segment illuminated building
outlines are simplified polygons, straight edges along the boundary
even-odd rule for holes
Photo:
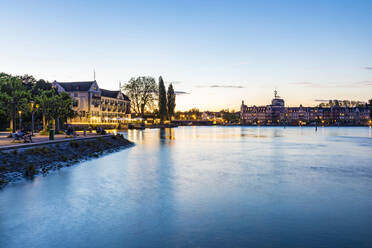
[[[256,125],[305,125],[310,124],[314,125],[318,124],[335,125],[341,124],[342,125],[369,125],[370,110],[366,107],[330,107],[326,108],[318,107],[304,107],[301,105],[298,107],[285,107],[284,100],[277,95],[277,91],[275,91],[271,105],[263,106],[253,106],[249,107],[245,105],[243,100],[242,102],[240,114],[240,120],[241,124]]]
[[[119,123],[124,122],[130,118],[130,99],[120,91],[112,91],[99,88],[99,87],[96,81],[75,82],[60,82],[54,81],[53,86],[60,92],[67,92],[74,99],[73,108],[77,112],[78,116],[68,121],[72,124],[81,123]]]

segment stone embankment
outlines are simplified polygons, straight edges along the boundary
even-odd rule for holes
[[[46,144],[37,144],[29,146],[17,147],[10,149],[6,149],[0,150],[0,188],[4,187],[6,184],[19,181],[25,178],[31,179],[36,175],[41,174],[45,175],[52,171],[57,170],[63,167],[70,166],[83,160],[91,158],[96,158],[102,155],[113,152],[132,145],[133,143],[124,138],[121,134],[116,135],[109,135],[86,139],[70,140],[61,142]]]

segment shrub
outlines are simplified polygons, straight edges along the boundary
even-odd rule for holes
[[[7,184],[8,182],[6,179],[2,178],[0,178],[0,189],[1,187],[1,186]]]
[[[69,159],[65,156],[63,155],[62,154],[60,158],[63,162],[67,162],[68,160]]]
[[[25,173],[26,177],[30,177],[30,178],[34,176],[36,174],[36,170],[34,165],[32,164],[31,164],[26,168]]]
[[[45,155],[49,153],[51,151],[53,151],[47,147],[34,147],[36,148],[29,149],[28,152],[29,154],[38,155]]]
[[[41,153],[44,154],[46,154],[50,152],[50,149],[47,147],[42,147],[41,149]]]
[[[49,135],[49,131],[47,130],[41,130],[39,133],[39,135],[48,136]]]

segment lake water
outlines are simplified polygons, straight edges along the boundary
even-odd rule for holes
[[[133,131],[124,134],[136,143],[134,147],[61,170],[44,177],[40,176],[31,181],[9,186],[0,192],[0,247],[170,247],[372,247],[372,131],[369,127],[337,128],[319,128],[316,133],[314,128],[282,127],[180,127],[176,129]]]

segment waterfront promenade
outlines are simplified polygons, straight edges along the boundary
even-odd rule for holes
[[[93,138],[100,136],[95,133],[87,133],[85,137],[83,134],[78,132],[78,136],[74,137],[68,137],[64,134],[57,134],[54,136],[54,140],[49,140],[49,136],[43,135],[39,135],[37,132],[32,138],[33,142],[31,143],[25,143],[22,141],[17,141],[13,142],[14,138],[8,138],[9,132],[0,132],[0,150],[4,150],[18,148],[24,148],[34,146],[56,143],[73,140],[77,140]]]

